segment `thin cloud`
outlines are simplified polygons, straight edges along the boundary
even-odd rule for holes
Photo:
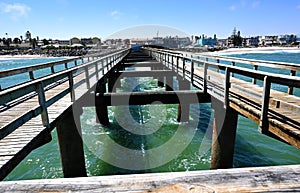
[[[300,4],[295,7],[298,9],[300,9]]]
[[[109,14],[113,17],[112,18],[116,20],[119,19],[122,14],[120,11],[115,10],[113,11]]]
[[[260,3],[260,1],[256,1],[252,3],[252,8],[256,8],[259,7]]]
[[[18,20],[18,19],[23,17],[27,17],[31,9],[30,7],[24,4],[16,3],[10,3],[12,4],[4,3],[0,3],[0,12],[6,14],[10,15],[10,17],[14,20]]]
[[[229,10],[234,11],[235,11],[237,7],[234,5],[233,5],[229,7]]]

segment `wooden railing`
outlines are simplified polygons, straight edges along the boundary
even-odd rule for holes
[[[184,78],[190,80],[191,84],[196,87],[199,88],[215,97],[223,102],[225,109],[229,105],[231,98],[235,93],[230,92],[230,88],[234,86],[234,82],[230,81],[232,77],[237,74],[257,80],[263,81],[263,91],[261,101],[261,109],[260,107],[261,114],[259,126],[262,133],[268,133],[268,119],[270,101],[271,85],[272,83],[290,87],[288,93],[292,94],[295,87],[300,89],[300,77],[295,76],[297,71],[300,71],[300,65],[298,64],[265,61],[251,60],[220,56],[211,56],[207,55],[196,57],[185,57],[182,53],[173,51],[145,48],[146,52],[157,60],[162,62],[169,68],[175,71]],[[270,72],[258,71],[257,66],[269,67],[283,69],[291,71],[291,76],[287,75],[272,73]],[[255,67],[252,69],[240,67],[233,65],[225,64],[220,61],[228,61],[232,64],[238,63],[245,64],[250,64]],[[210,79],[214,78],[207,74],[213,72],[214,74],[220,81],[218,85]],[[214,59],[216,61],[208,60],[210,59]],[[219,93],[214,91],[219,90]]]
[[[94,60],[80,64],[78,64],[78,60],[84,61],[84,58],[76,58],[38,65],[4,71],[0,72],[0,78],[7,77],[22,73],[28,73],[30,77],[29,81],[4,89],[0,91],[0,107],[5,107],[3,111],[7,108],[21,103],[35,96],[38,96],[39,106],[24,114],[2,128],[0,132],[0,139],[6,136],[13,131],[23,123],[40,114],[41,114],[44,127],[49,127],[49,121],[47,108],[60,99],[70,93],[71,99],[74,102],[78,97],[76,98],[74,89],[85,83],[87,88],[89,89],[93,87],[90,83],[90,78],[95,76],[98,81],[100,74],[104,75],[108,71],[129,53],[129,49],[122,49],[124,50],[119,50],[104,56],[93,56]],[[46,100],[45,91],[52,89],[52,88],[65,82],[69,82],[69,86],[65,90],[61,90],[54,96],[50,100]],[[34,76],[34,72],[41,69],[50,68],[52,73],[36,79]],[[65,64],[65,69],[57,72],[53,71],[55,65]],[[75,83],[74,82],[74,78],[85,73],[85,80]],[[74,61],[74,66],[69,68],[67,64]],[[93,68],[95,69],[93,74],[89,74],[89,70]]]
[[[238,63],[251,65],[253,70],[257,71],[259,67],[264,67],[273,68],[289,71],[289,75],[292,76],[296,76],[297,71],[299,74],[300,70],[300,64],[293,63],[279,62],[271,61],[248,59],[243,58],[239,58],[224,56],[203,55],[196,58],[200,59],[205,60],[212,59],[210,60],[215,60],[216,63],[220,63],[221,61],[225,61],[230,62],[231,65],[234,66]],[[294,89],[291,85],[288,88],[288,94],[293,94]],[[253,78],[251,83],[255,84],[257,83],[255,78]]]

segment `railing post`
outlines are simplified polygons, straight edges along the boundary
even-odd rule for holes
[[[88,66],[87,66],[83,69],[85,69],[85,73],[86,79],[87,89],[90,89],[90,83],[89,77],[89,73],[88,69],[89,71]]]
[[[216,61],[218,65],[220,63],[220,59],[218,59]],[[219,68],[217,68],[217,72],[219,73]]]
[[[43,85],[43,82],[39,82],[36,89],[38,94],[38,99],[41,110],[41,115],[43,126],[48,127],[49,127],[49,119],[47,109],[45,93]]]
[[[225,76],[224,91],[224,108],[226,109],[229,105],[229,96],[230,80],[230,70],[227,66],[225,72]]]
[[[256,78],[253,78],[252,80],[252,84],[256,84],[257,82]],[[256,65],[254,65],[253,68],[253,70],[258,70],[258,66]]]
[[[98,67],[99,63],[97,62],[95,62],[95,65],[96,77],[97,82],[99,79],[99,68]]]
[[[172,68],[171,68],[174,72],[174,58],[173,54],[171,60],[172,64],[171,62]]]
[[[164,54],[164,63],[166,67],[167,65],[166,64],[167,58],[167,54],[166,53],[162,53]]]
[[[63,64],[65,65],[65,69],[68,69],[68,63]]]
[[[183,56],[183,71],[182,69],[183,73],[183,79],[185,79],[185,58]]]
[[[75,100],[75,96],[74,83],[72,70],[68,75],[69,83],[69,87],[71,99],[72,102],[76,101]]]
[[[265,76],[264,79],[264,87],[262,99],[261,115],[260,119],[259,130],[261,133],[266,134],[268,133],[268,115],[269,105],[270,93],[271,85],[270,78],[267,76]]]
[[[179,56],[177,56],[176,67],[177,74],[179,71]]]
[[[233,60],[231,63],[232,66],[235,66],[235,62]],[[232,77],[234,77],[234,73],[232,73]]]
[[[109,58],[107,56],[106,60],[106,64],[107,72],[109,71]]]
[[[294,90],[294,87],[290,86],[288,88],[288,94],[292,95]],[[296,71],[292,70],[290,72],[290,76],[295,76],[296,75]]]
[[[191,84],[194,85],[194,82],[193,84],[194,80],[194,61],[192,58],[191,63]]]
[[[204,63],[204,67],[202,68],[204,68],[203,75],[203,92],[206,93],[207,93],[207,75],[208,65],[205,61]]]
[[[104,59],[101,60],[101,61],[102,75],[106,74],[105,73]]]
[[[167,56],[168,54],[167,63],[167,64],[168,69],[170,64],[169,57],[170,57],[168,53]]]
[[[51,69],[51,73],[54,74],[55,72],[54,66],[52,64]]]
[[[34,80],[35,79],[34,76],[33,71],[30,71],[29,74],[30,80]]]

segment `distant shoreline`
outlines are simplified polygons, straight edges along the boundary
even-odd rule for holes
[[[274,47],[266,47],[248,48],[231,48],[224,50],[213,52],[210,54],[218,54],[222,55],[231,54],[239,54],[256,53],[266,53],[283,52],[289,52],[300,53],[300,48],[296,47],[280,47],[276,46]]]
[[[0,61],[3,60],[11,60],[26,59],[35,59],[50,58],[74,58],[69,56],[63,56],[59,57],[53,56],[41,55],[35,54],[37,55],[0,55]]]

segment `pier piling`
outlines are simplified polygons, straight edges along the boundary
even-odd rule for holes
[[[189,119],[189,108],[190,104],[189,103],[185,103],[185,101],[180,101],[179,106],[178,104],[178,108],[177,121],[180,122],[187,122]],[[190,90],[190,82],[187,80],[180,77],[178,77],[178,82],[179,90]]]
[[[212,107],[214,110],[214,121],[212,139],[211,167],[209,168],[214,169],[221,169],[232,168],[233,164],[234,149],[237,124],[238,118],[238,113],[228,106],[225,110],[223,103],[221,101],[212,98]]]
[[[64,177],[86,177],[87,175],[85,165],[85,161],[84,154],[82,137],[80,121],[80,116],[82,112],[82,109],[73,111],[72,106],[69,111],[65,113],[61,120],[57,123],[57,129],[58,139],[60,151],[62,166]]]

